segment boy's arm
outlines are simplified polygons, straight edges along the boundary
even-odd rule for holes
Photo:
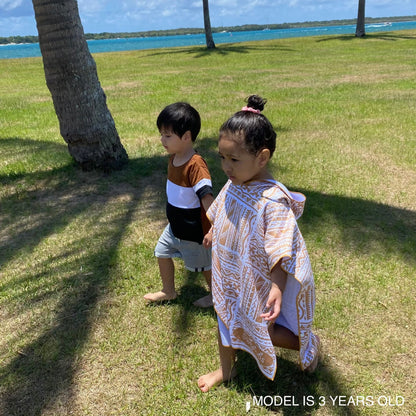
[[[205,211],[206,212],[214,200],[214,198],[212,194],[206,194],[205,196],[201,198],[201,203]],[[203,241],[203,245],[206,249],[212,246],[212,225],[210,229],[208,232],[204,237]]]
[[[269,294],[268,300],[265,307],[269,310],[259,316],[263,318],[267,321],[274,321],[278,317],[280,313],[283,293],[284,292],[287,280],[287,274],[281,267],[281,259],[278,264],[272,269],[271,276],[271,288]]]
[[[212,194],[209,193],[205,195],[201,198],[201,203],[206,213],[208,210],[210,206],[214,200],[214,198]]]

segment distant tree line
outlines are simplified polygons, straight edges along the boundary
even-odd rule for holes
[[[18,44],[25,43],[34,43],[38,42],[38,36],[12,36],[8,37],[0,37],[0,44],[7,44],[14,43]]]
[[[272,24],[264,25],[250,24],[238,26],[218,27],[212,28],[212,33],[243,31],[251,31],[269,29],[286,29],[302,27],[312,27],[338,25],[351,25],[356,24],[356,19],[347,19],[343,20],[310,21],[295,23]],[[122,32],[112,33],[108,32],[96,33],[85,33],[86,40],[93,40],[123,38],[150,37],[195,34],[205,34],[204,28],[177,28],[179,29],[146,31],[138,32]],[[0,44],[21,43],[38,43],[38,36],[11,36],[9,37],[0,37]],[[391,22],[404,21],[412,21],[416,20],[416,16],[401,16],[403,17],[366,18],[366,24],[371,23],[379,23],[387,21]]]

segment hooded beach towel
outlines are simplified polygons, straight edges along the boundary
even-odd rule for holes
[[[282,268],[288,273],[288,279],[294,279],[300,284],[287,286],[296,287],[298,292],[294,297],[296,305],[292,305],[292,312],[297,315],[297,332],[300,342],[300,364],[303,369],[309,366],[317,352],[317,340],[311,330],[314,312],[315,298],[313,275],[306,246],[297,224],[297,219],[302,215],[306,197],[299,193],[292,193],[283,185],[276,181],[253,182],[247,185],[237,186],[228,181],[211,206],[207,214],[213,226],[212,265],[212,291],[215,310],[228,330],[233,348],[245,350],[255,358],[263,374],[270,379],[274,379],[277,366],[276,354],[268,332],[268,323],[259,317],[264,311],[271,285],[270,273],[274,266],[282,259]],[[282,309],[285,298],[286,289],[283,295]]]

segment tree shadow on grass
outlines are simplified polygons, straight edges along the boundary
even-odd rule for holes
[[[325,224],[335,224],[340,229],[345,249],[354,253],[375,253],[382,249],[384,253],[397,254],[409,264],[416,264],[416,256],[416,211],[391,206],[363,199],[324,194],[306,189],[298,188],[296,190],[305,194],[307,198],[305,211],[301,219],[301,230],[306,235],[314,229],[325,227]]]
[[[358,38],[353,34],[348,34],[336,36],[330,36],[319,38],[315,41],[319,43],[324,42],[337,40],[346,41],[358,40],[360,39],[367,40],[376,39],[390,41],[395,41],[403,39],[413,40],[416,39],[416,35],[406,35],[402,33],[390,32],[367,32],[364,37]]]
[[[30,322],[19,328],[14,325],[9,348],[15,348],[14,356],[0,371],[0,415],[41,415],[46,408],[56,405],[57,400],[70,403],[73,392],[73,382],[77,369],[77,363],[89,338],[92,324],[96,318],[97,304],[107,293],[119,244],[143,196],[144,187],[140,186],[140,178],[157,170],[166,161],[162,156],[133,160],[125,171],[110,176],[94,172],[86,173],[79,170],[71,163],[56,168],[26,172],[24,168],[0,177],[3,192],[0,198],[0,292],[3,305],[1,314],[4,322],[18,320],[20,315],[33,314]],[[21,150],[22,155],[35,155],[39,160],[46,159],[55,152],[66,151],[65,145],[14,138],[0,140],[0,153],[10,146]],[[7,264],[17,263],[16,278],[2,274]],[[36,335],[32,335],[36,328],[45,328]],[[88,231],[77,229],[77,225],[88,227]],[[163,189],[163,184],[152,184],[159,190]],[[63,234],[67,241],[59,241]],[[39,247],[46,244],[45,248],[39,251]],[[133,179],[138,185],[132,186]]]
[[[274,51],[280,50],[281,51],[293,51],[294,49],[279,45],[267,46],[267,45],[255,43],[256,41],[251,42],[247,42],[243,44],[235,43],[229,43],[219,44],[213,49],[209,49],[205,47],[197,46],[193,47],[168,49],[161,49],[156,52],[152,52],[140,57],[141,58],[152,56],[180,54],[186,53],[196,58],[201,58],[209,56],[223,56],[233,54],[247,54],[253,51],[265,50]]]
[[[117,262],[117,250],[139,204],[143,197],[145,187],[140,179],[166,170],[166,157],[157,156],[132,160],[124,171],[107,176],[92,172],[84,173],[76,169],[71,162],[49,170],[45,169],[27,173],[13,173],[0,177],[0,184],[4,187],[0,199],[0,288],[3,319],[18,320],[20,315],[35,311],[35,315],[27,330],[23,328],[13,335],[14,358],[0,369],[0,413],[6,415],[39,415],[58,402],[71,403],[74,395],[74,380],[85,345],[89,338],[99,301],[108,293],[112,269]],[[414,264],[416,257],[416,212],[340,195],[327,195],[293,186],[293,190],[302,191],[307,197],[307,207],[300,226],[305,236],[317,227],[323,227],[330,221],[342,230],[343,242],[348,251],[354,246],[358,253],[364,245],[368,253],[384,245],[384,250],[401,254],[407,262]],[[254,362],[243,358],[253,368],[239,372],[243,375],[234,384],[238,390],[260,395],[314,396],[318,390],[333,395],[348,395],[341,376],[323,362],[315,375],[307,376],[297,370],[291,360],[279,359],[279,375],[274,382],[267,382],[258,372]],[[190,322],[194,313],[201,313],[192,304],[194,298],[204,294],[187,282],[183,289],[183,299],[179,301],[183,311],[174,323],[178,340],[188,336]],[[0,152],[17,141],[28,155],[36,151],[39,160],[46,159],[52,152],[66,152],[66,147],[55,143],[35,142],[25,139],[0,139]],[[224,176],[220,176],[220,166],[216,151],[216,139],[207,138],[201,145],[201,154],[207,158],[218,190],[225,181]],[[148,209],[164,210],[164,180],[148,180],[145,186],[152,189],[157,198]],[[31,262],[17,272],[18,279],[2,274],[5,264],[18,260],[21,255]],[[48,242],[59,247],[58,251],[39,258],[33,258],[34,251]],[[87,234],[77,232],[77,221],[81,218],[90,229]],[[285,414],[307,414],[310,409],[306,407],[299,413],[292,408],[285,408]],[[64,231],[72,227],[72,237],[65,241],[59,241]],[[38,336],[32,336],[30,325],[45,328]],[[53,311],[42,315],[42,310],[49,301]],[[320,405],[315,403],[311,409],[315,409]],[[379,245],[372,247],[375,240]]]
[[[266,408],[271,411],[278,411],[287,416],[304,416],[312,414],[320,408],[331,408],[331,414],[354,416],[360,413],[354,406],[344,406],[345,398],[353,397],[353,391],[344,385],[343,377],[325,363],[321,362],[313,374],[308,374],[301,371],[299,366],[296,362],[295,352],[286,353],[294,357],[278,357],[278,367],[274,381],[266,379],[259,370],[255,361],[247,352],[238,351],[237,356],[238,360],[236,364],[238,375],[233,381],[229,383],[230,388],[251,396],[249,401],[252,409],[258,406]],[[342,397],[342,401],[337,400]]]

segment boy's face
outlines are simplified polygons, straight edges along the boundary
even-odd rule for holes
[[[162,126],[160,130],[161,138],[161,142],[163,146],[166,150],[168,154],[174,154],[182,152],[185,145],[185,142],[175,133],[173,131],[170,127],[166,127]]]

